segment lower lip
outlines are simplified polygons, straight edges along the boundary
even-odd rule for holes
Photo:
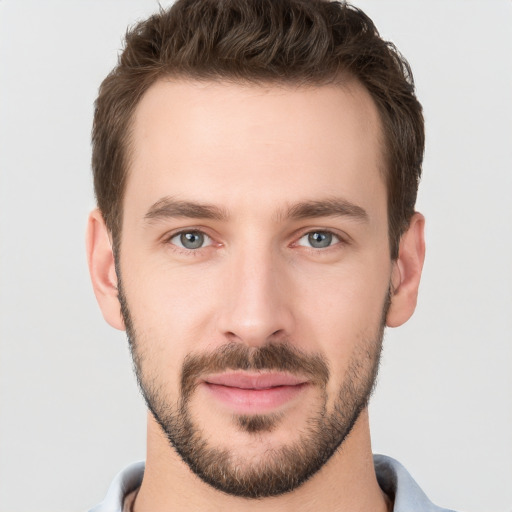
[[[247,389],[208,383],[204,384],[209,393],[215,398],[226,405],[235,412],[249,414],[259,414],[272,412],[298,397],[307,387],[306,383],[295,385],[278,386],[264,389]]]

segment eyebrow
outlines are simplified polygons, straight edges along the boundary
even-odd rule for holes
[[[342,198],[330,198],[325,200],[317,200],[301,202],[295,204],[289,207],[285,212],[284,217],[298,220],[307,218],[330,217],[350,217],[358,221],[368,222],[369,218],[368,214],[365,209]]]
[[[290,219],[299,220],[308,218],[331,217],[350,217],[360,221],[368,222],[369,218],[367,212],[361,207],[341,198],[331,198],[323,200],[304,201],[292,205],[277,215],[277,219]],[[227,220],[229,216],[226,210],[214,205],[190,201],[180,200],[167,196],[154,203],[149,209],[144,218],[148,221],[170,218],[184,218],[207,219],[223,221]]]
[[[149,221],[154,220],[158,220],[168,218],[190,218],[201,219],[226,220],[228,216],[223,209],[213,205],[206,204],[189,201],[178,200],[169,196],[161,199],[154,203],[149,209],[144,218]]]

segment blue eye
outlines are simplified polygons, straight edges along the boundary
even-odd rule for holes
[[[320,249],[329,247],[334,244],[340,242],[340,240],[337,236],[330,232],[326,231],[312,231],[302,236],[298,242],[298,245],[304,246],[308,246],[316,249]]]
[[[184,231],[173,236],[170,240],[170,242],[179,247],[184,249],[193,250],[198,249],[211,244],[211,239],[205,234],[199,231]]]

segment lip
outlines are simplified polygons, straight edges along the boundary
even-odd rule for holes
[[[259,390],[283,386],[294,386],[306,383],[307,379],[294,375],[283,373],[259,373],[237,372],[227,373],[212,375],[203,380],[209,384],[219,385],[243,389],[248,389]]]
[[[207,376],[202,383],[204,387],[212,397],[227,406],[232,412],[244,414],[261,414],[273,412],[291,401],[303,392],[308,385],[307,379],[284,373],[260,373],[232,372]]]

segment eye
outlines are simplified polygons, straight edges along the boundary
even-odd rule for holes
[[[192,250],[199,249],[206,246],[211,245],[212,241],[206,234],[200,231],[183,231],[172,236],[169,240],[169,242],[181,248]]]
[[[312,231],[302,236],[297,243],[297,245],[315,248],[316,249],[321,249],[329,247],[341,241],[339,237],[328,231]]]

